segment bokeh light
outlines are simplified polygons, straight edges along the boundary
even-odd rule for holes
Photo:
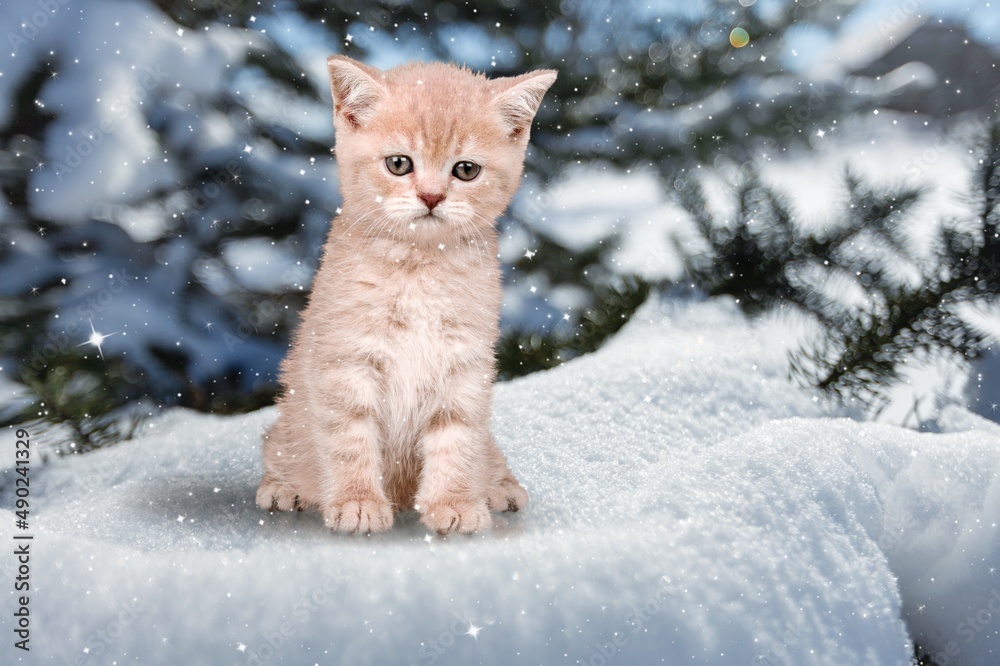
[[[730,42],[733,47],[737,48],[741,48],[745,46],[749,43],[750,39],[748,32],[744,28],[737,27],[732,30],[730,34]]]

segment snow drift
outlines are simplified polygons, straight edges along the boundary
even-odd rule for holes
[[[532,499],[527,511],[499,516],[491,533],[469,537],[428,535],[413,515],[403,515],[390,533],[360,537],[331,534],[315,514],[265,514],[253,505],[260,470],[259,437],[273,410],[237,417],[213,417],[176,410],[151,423],[141,438],[86,456],[59,459],[33,470],[32,652],[12,648],[9,603],[0,617],[0,661],[6,664],[588,664],[909,664],[913,639],[942,663],[984,666],[1000,660],[1000,548],[995,517],[1000,514],[1000,427],[957,408],[941,417],[946,434],[927,434],[840,418],[816,396],[787,382],[785,348],[795,335],[778,320],[749,325],[731,302],[679,303],[653,300],[604,349],[562,367],[497,386],[494,430]],[[8,545],[14,520],[8,470],[0,527]],[[4,440],[4,460],[13,459],[13,434]]]

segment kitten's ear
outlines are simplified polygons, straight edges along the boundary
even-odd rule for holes
[[[335,55],[327,59],[328,70],[330,75],[334,106],[334,123],[339,126],[338,119],[344,122],[346,126],[355,129],[359,127],[374,116],[376,104],[386,95],[386,90],[382,82],[382,76],[379,70],[345,56]]]
[[[532,121],[541,103],[543,96],[556,79],[557,74],[556,70],[538,70],[518,76],[494,79],[495,82],[501,84],[502,88],[493,98],[493,103],[500,113],[513,138],[528,133]]]

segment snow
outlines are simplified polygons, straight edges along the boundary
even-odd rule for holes
[[[684,274],[684,254],[677,248],[690,242],[696,233],[688,214],[666,195],[660,176],[650,169],[633,169],[623,172],[607,165],[590,164],[567,169],[553,186],[534,198],[522,194],[514,204],[521,218],[526,219],[531,227],[554,240],[561,246],[576,252],[582,252],[614,236],[619,237],[616,248],[609,259],[616,272],[637,275],[653,280],[680,280]]]
[[[801,333],[777,317],[749,324],[727,300],[698,302],[654,298],[603,349],[553,370],[497,386],[494,430],[532,499],[526,511],[498,516],[492,532],[471,537],[429,537],[413,515],[402,515],[390,533],[354,538],[330,533],[315,514],[266,514],[254,507],[261,430],[275,417],[273,409],[227,418],[174,410],[148,424],[140,438],[86,456],[62,458],[33,468],[32,654],[25,655],[0,642],[0,661],[7,663],[312,664],[909,664],[912,637],[943,664],[978,666],[997,663],[1000,641],[997,525],[1000,508],[1000,428],[958,408],[942,414],[940,435],[851,420],[813,393],[788,383],[786,351]],[[0,535],[8,544],[13,521],[10,477],[5,476]],[[13,459],[13,434],[3,438],[3,460]],[[0,634],[10,637],[11,615],[0,614]]]
[[[86,11],[68,18],[66,9],[53,13],[53,22],[37,35],[41,43],[59,48],[59,61],[52,80],[42,91],[39,101],[59,116],[47,129],[46,152],[47,168],[36,170],[32,177],[32,210],[44,219],[80,222],[101,202],[137,199],[160,182],[172,182],[178,178],[146,116],[151,100],[166,96],[203,95],[220,87],[227,63],[235,56],[236,36],[219,32],[175,34],[168,22],[160,21],[145,3],[95,3]]]

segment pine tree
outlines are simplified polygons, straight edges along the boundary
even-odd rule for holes
[[[686,205],[712,252],[692,265],[691,278],[711,294],[730,294],[750,313],[788,305],[812,316],[820,325],[823,335],[793,356],[793,372],[808,383],[845,398],[880,407],[910,359],[946,353],[966,359],[974,358],[986,344],[984,333],[968,322],[961,309],[972,304],[996,304],[1000,295],[1000,226],[1000,122],[992,121],[984,133],[980,184],[973,186],[979,220],[940,221],[931,255],[915,250],[907,213],[920,198],[919,189],[875,189],[850,173],[845,176],[848,199],[838,223],[821,231],[804,231],[795,224],[787,202],[753,176],[740,189],[736,219],[731,223],[711,217],[696,181],[684,189]]]

